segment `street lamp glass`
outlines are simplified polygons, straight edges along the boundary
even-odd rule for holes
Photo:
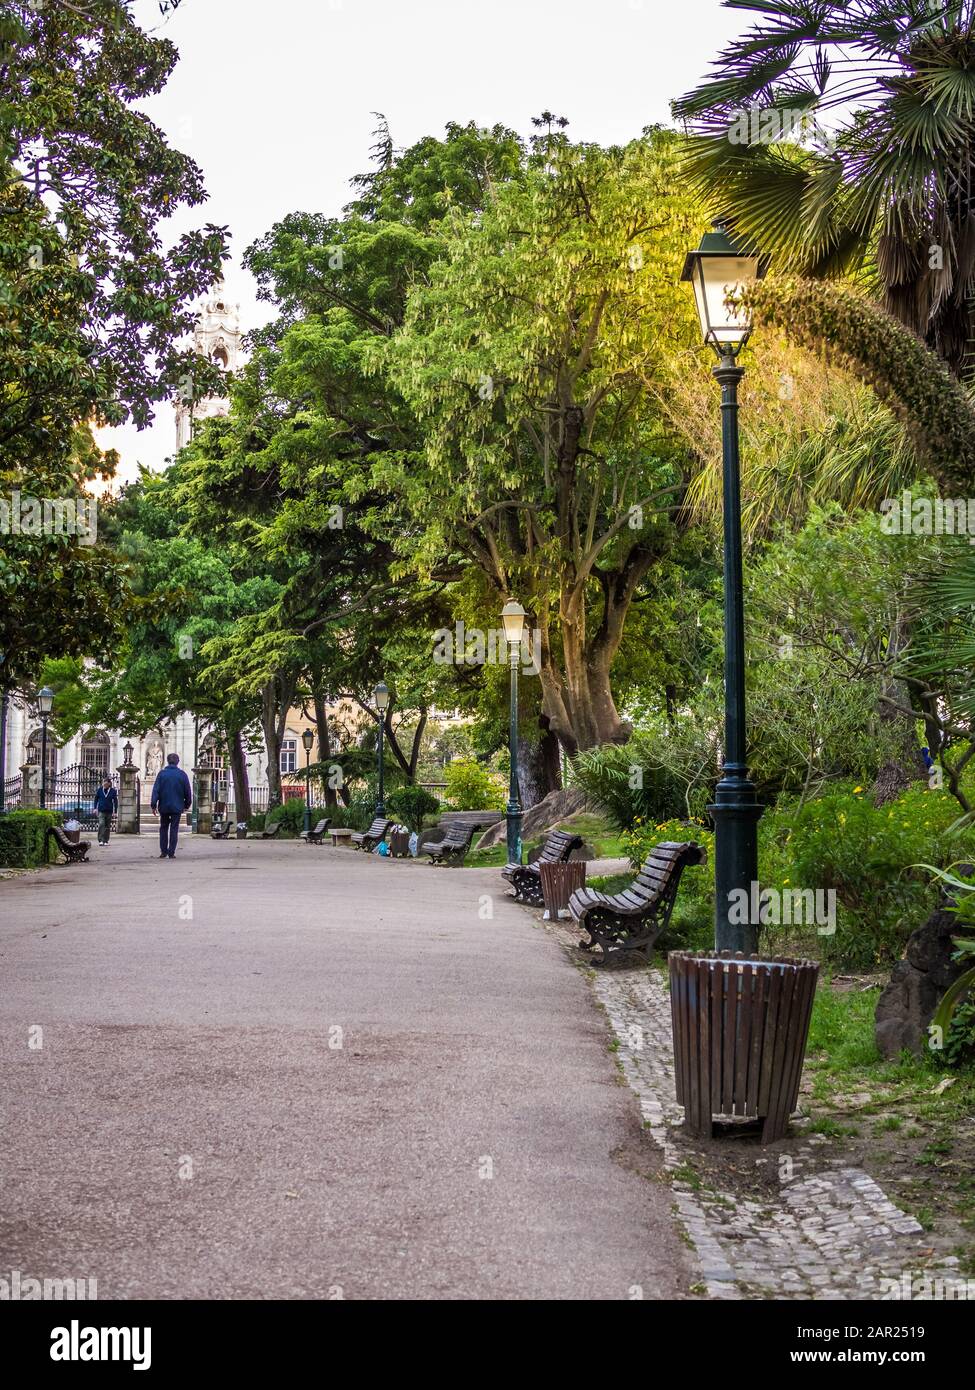
[[[310,753],[314,740],[314,732],[310,729],[306,729],[301,735],[304,748],[306,753]]]
[[[54,691],[49,687],[45,686],[38,693],[37,701],[40,714],[45,715],[49,715],[52,711],[54,700]]]
[[[124,765],[128,766],[132,765],[133,745],[127,741],[122,750],[123,754]]]
[[[389,704],[389,692],[388,688],[384,682],[380,682],[375,688],[374,695],[376,706],[379,711],[385,711]]]
[[[729,298],[737,298],[748,285],[764,277],[765,267],[757,255],[746,253],[729,237],[722,224],[717,223],[713,231],[704,235],[698,249],[687,254],[681,280],[693,284],[699,317],[705,341],[720,353],[738,354],[746,342],[752,327],[750,316],[744,306],[727,304]]]
[[[501,616],[506,640],[511,646],[522,643],[524,634],[526,611],[517,601],[512,599],[504,605]]]

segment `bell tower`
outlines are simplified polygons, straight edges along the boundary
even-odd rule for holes
[[[232,303],[228,298],[225,283],[221,277],[212,288],[200,311],[194,336],[194,351],[216,363],[222,371],[235,372],[241,364],[241,337],[239,303]],[[222,397],[210,397],[194,402],[189,391],[176,404],[176,448],[181,449],[190,441],[196,423],[207,418],[226,416],[229,412],[229,400]]]

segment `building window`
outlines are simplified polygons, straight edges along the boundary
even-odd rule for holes
[[[108,735],[101,732],[87,734],[81,743],[80,752],[80,761],[82,766],[90,770],[97,775],[99,780],[109,773],[110,755],[110,740]]]
[[[295,773],[297,765],[297,737],[287,737],[282,740],[280,755],[280,770],[282,774]]]

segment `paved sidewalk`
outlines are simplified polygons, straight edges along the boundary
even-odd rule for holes
[[[608,1048],[609,1034],[582,975],[528,913],[504,898],[498,871],[437,869],[296,843],[215,842],[182,836],[176,861],[158,861],[152,837],[93,845],[91,865],[57,868],[0,881],[0,1061],[3,1065],[0,1269],[34,1277],[95,1277],[100,1297],[655,1298],[685,1295],[693,1276],[675,1228],[660,1155],[641,1131],[639,1109]]]

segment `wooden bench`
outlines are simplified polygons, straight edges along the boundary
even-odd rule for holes
[[[271,839],[277,836],[281,830],[283,824],[283,820],[279,820],[269,827],[265,826],[258,837],[259,839],[264,840]]]
[[[515,900],[533,906],[542,906],[544,902],[539,864],[567,862],[572,851],[584,845],[583,838],[566,831],[554,830],[548,835],[538,859],[527,865],[509,864],[502,871],[502,877],[513,885]]]
[[[593,962],[603,964],[611,954],[627,951],[639,952],[647,961],[655,941],[668,925],[684,867],[706,863],[706,850],[695,842],[664,842],[654,848],[633,883],[623,892],[610,896],[588,887],[573,892],[569,902],[570,914],[577,925],[588,933],[589,940],[580,942],[580,949],[590,951],[600,947],[603,954]]]
[[[307,843],[321,845],[323,842],[323,836],[328,830],[330,823],[330,818],[322,818],[313,829],[301,832],[300,838]]]
[[[422,847],[422,852],[430,856],[431,864],[450,864],[461,867],[478,828],[476,824],[457,822],[448,822],[440,839],[426,842]]]
[[[211,830],[210,837],[214,839],[223,840],[227,839],[234,824],[229,819],[221,822]]]
[[[376,818],[366,832],[354,832],[351,836],[351,841],[355,849],[367,852],[371,852],[384,838],[392,822],[391,819]]]
[[[58,849],[68,863],[80,863],[89,862],[87,858],[92,843],[87,840],[80,840],[76,843],[70,840],[59,826],[48,827],[47,835],[55,841]]]

